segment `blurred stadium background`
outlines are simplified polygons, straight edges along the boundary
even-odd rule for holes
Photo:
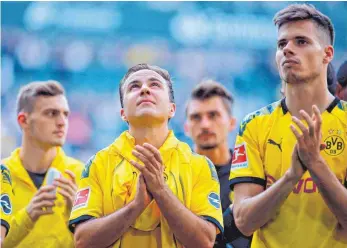
[[[177,110],[176,117],[171,121],[171,125],[179,139],[192,143],[184,134],[183,127],[185,102],[193,86],[203,78],[213,78],[223,83],[233,94],[235,98],[234,113],[239,122],[246,114],[280,98],[279,91],[280,81],[274,61],[276,46],[276,29],[272,22],[273,15],[280,9],[286,6],[289,2],[1,2],[1,158],[8,156],[12,150],[20,144],[20,131],[16,122],[15,103],[19,87],[31,81],[53,79],[61,82],[66,89],[71,110],[69,131],[65,148],[66,153],[84,161],[97,151],[108,145],[128,126],[119,119],[119,107],[118,84],[128,67],[138,63],[145,62],[158,65],[168,70],[173,77]],[[347,2],[310,2],[332,19],[336,30],[335,53],[333,64],[336,69],[347,57]],[[236,135],[236,131],[230,135],[230,145],[232,146]]]

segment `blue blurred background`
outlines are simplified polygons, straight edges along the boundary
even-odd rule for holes
[[[1,158],[8,156],[12,150],[20,144],[21,134],[16,121],[15,102],[19,87],[31,81],[53,79],[62,83],[66,89],[71,110],[70,125],[65,149],[66,153],[84,161],[97,151],[108,145],[128,126],[119,119],[120,106],[118,92],[118,84],[122,77],[130,66],[143,62],[158,65],[168,70],[173,78],[177,110],[176,116],[171,120],[171,125],[179,139],[192,144],[191,140],[184,136],[183,125],[185,119],[184,106],[192,87],[204,78],[212,78],[224,84],[235,96],[234,114],[239,122],[246,114],[280,98],[279,92],[280,82],[274,59],[276,48],[276,29],[272,22],[272,18],[277,11],[288,5],[288,2],[1,2]],[[347,2],[310,2],[332,19],[336,30],[335,57],[333,63],[336,69],[347,57]],[[233,146],[237,129],[230,136],[230,146]]]

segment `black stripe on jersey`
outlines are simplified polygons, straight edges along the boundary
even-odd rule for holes
[[[210,216],[202,215],[201,217],[205,219],[205,220],[210,222],[217,226],[221,233],[224,233],[224,229],[220,223],[214,218]]]
[[[339,104],[340,101],[341,100],[336,97],[335,98],[330,104],[327,108],[326,110],[330,113],[331,113],[334,108]],[[281,101],[281,105],[283,112],[284,115],[289,111],[285,101],[285,99],[284,97]]]
[[[1,220],[1,226],[4,226],[6,228],[6,232],[5,236],[6,236],[10,229],[10,226],[8,222],[2,219]]]
[[[229,180],[230,189],[233,190],[234,186],[235,185],[241,183],[251,183],[258,184],[264,187],[264,190],[266,185],[266,180],[262,179],[263,178],[253,177],[239,177],[231,180]]]
[[[95,216],[87,215],[83,215],[75,219],[69,221],[69,228],[72,233],[74,233],[75,229],[75,228],[77,225],[89,220],[92,219],[96,218]]]
[[[283,115],[284,115],[289,111],[285,101],[285,99],[284,97],[281,101],[281,106],[283,111]]]
[[[336,96],[335,98],[328,107],[327,110],[330,114],[334,108],[340,101]]]

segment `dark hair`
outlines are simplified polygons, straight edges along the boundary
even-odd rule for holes
[[[59,82],[51,80],[47,80],[49,81],[42,81],[32,82],[26,85],[21,88],[17,97],[17,114],[23,111],[29,113],[31,113],[34,107],[35,102],[38,97],[43,96],[50,96],[65,95],[65,92],[63,87]]]
[[[295,21],[304,20],[312,20],[324,33],[328,38],[329,36],[329,41],[330,45],[334,45],[334,38],[335,34],[333,25],[330,18],[318,11],[313,5],[309,4],[292,4],[277,12],[273,20],[275,25],[279,28],[284,24]]]
[[[343,87],[346,87],[347,85],[347,61],[345,61],[340,67],[337,74],[337,80],[339,84]]]
[[[201,101],[217,96],[222,98],[223,103],[225,106],[230,116],[232,113],[232,105],[234,102],[233,96],[232,95],[222,84],[210,79],[208,79],[200,82],[193,90],[190,97],[191,99],[189,100],[201,100]],[[186,106],[186,116],[188,112],[189,103],[189,101]]]
[[[129,77],[132,74],[138,71],[148,69],[146,70],[151,70],[157,73],[164,78],[167,83],[169,90],[169,97],[171,102],[174,103],[174,94],[171,77],[167,70],[166,70],[154,65],[151,65],[144,63],[140,64],[138,64],[130,68],[122,79],[119,85],[119,91],[121,107],[123,108],[124,107],[123,102],[123,93],[122,89],[125,82]]]

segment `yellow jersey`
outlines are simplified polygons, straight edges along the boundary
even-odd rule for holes
[[[230,185],[232,189],[235,184],[246,182],[263,185],[265,190],[282,177],[291,165],[291,158],[294,147],[297,142],[295,137],[290,128],[292,117],[287,107],[284,99],[283,99],[246,116],[241,125],[236,141],[232,165],[230,173]],[[335,235],[335,228],[338,223],[336,218],[326,205],[320,193],[309,172],[307,170],[283,204],[278,210],[274,218],[254,233],[251,248],[279,248],[294,247],[317,248],[338,248],[347,247],[347,243],[338,240]],[[322,114],[322,138],[327,147],[320,153],[331,170],[342,183],[346,185],[347,163],[347,152],[346,148],[347,136],[347,103],[336,98]]]
[[[11,175],[9,169],[4,165],[2,164],[0,165],[1,169],[1,193],[0,197],[1,213],[1,225],[5,227],[7,230],[6,234],[9,232],[10,228],[10,220],[12,215],[12,211],[13,205],[12,207],[13,197],[12,182]]]
[[[71,231],[80,223],[93,218],[97,218],[108,215],[122,208],[135,198],[139,171],[130,164],[130,160],[138,160],[132,154],[135,144],[135,139],[126,130],[108,147],[97,153],[86,165],[79,184],[79,188],[71,215],[69,224]],[[185,206],[195,214],[215,224],[219,230],[223,232],[223,223],[220,199],[220,188],[218,178],[213,164],[203,156],[193,154],[189,146],[176,138],[171,130],[166,140],[159,150],[165,166],[164,179],[173,193],[181,202]],[[154,199],[123,235],[115,243],[113,247],[131,248],[136,247],[162,247],[166,248],[183,247],[175,237]]]
[[[18,148],[7,158],[2,161],[10,170],[12,177],[12,182],[14,194],[13,205],[13,216],[11,220],[11,230],[4,241],[3,246],[5,248],[21,247],[25,248],[32,247],[39,248],[37,247],[47,248],[49,247],[60,248],[74,247],[73,237],[68,228],[68,220],[70,215],[70,211],[66,206],[63,196],[57,193],[57,199],[53,208],[53,214],[40,216],[38,220],[34,223],[27,213],[26,208],[31,200],[38,190],[23,165],[19,156],[20,148]],[[65,155],[60,146],[57,150],[57,155],[50,166],[58,170],[67,178],[70,177],[64,172],[67,168],[75,174],[77,183],[83,169],[83,164],[79,161]],[[46,185],[47,175],[46,175],[42,185]]]

